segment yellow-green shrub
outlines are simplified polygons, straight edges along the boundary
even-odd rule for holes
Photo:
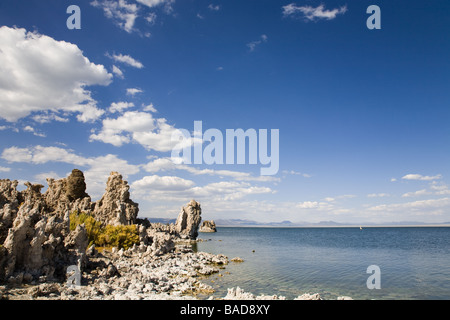
[[[84,224],[87,232],[90,246],[94,244],[98,247],[116,247],[125,249],[125,250],[131,247],[135,244],[139,244],[139,237],[137,225],[122,225],[114,226],[110,225],[102,226],[102,223],[90,215],[85,213],[80,213],[76,211],[70,214],[70,230],[74,230],[80,224]]]
[[[139,244],[139,237],[138,230],[136,225],[119,225],[117,226],[107,225],[102,231],[97,240],[97,245],[102,246],[109,246],[127,249],[131,247],[135,244]]]
[[[94,219],[91,215],[84,213],[78,213],[78,211],[74,211],[70,216],[70,230],[75,230],[78,225],[84,224],[87,232],[89,242],[89,246],[96,243],[98,238],[102,231],[102,223]]]

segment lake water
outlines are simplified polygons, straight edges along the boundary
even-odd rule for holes
[[[355,299],[450,299],[450,227],[417,227],[355,228],[263,228],[219,227],[217,233],[200,233],[199,238],[212,240],[198,243],[196,249],[216,254],[223,253],[230,259],[237,256],[245,260],[241,263],[230,262],[220,273],[203,280],[216,289],[215,297],[225,297],[228,288],[239,286],[243,289],[254,294],[281,295],[288,299],[292,299],[303,293],[320,293],[323,299],[334,299],[340,296],[349,296]],[[377,265],[380,269],[380,280],[381,289],[368,289],[366,283],[371,274],[366,272],[369,265]]]

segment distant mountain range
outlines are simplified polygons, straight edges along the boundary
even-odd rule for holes
[[[386,223],[341,223],[333,221],[321,221],[316,223],[304,222],[292,222],[287,220],[279,222],[260,222],[251,220],[235,219],[216,219],[215,222],[217,227],[251,227],[336,227],[353,226],[357,227],[362,226],[370,227],[383,226],[423,226],[446,225],[450,226],[450,222],[434,223],[429,223],[414,221],[384,222]],[[166,224],[171,223],[175,223],[176,219],[164,218],[148,218],[151,223],[161,223]]]

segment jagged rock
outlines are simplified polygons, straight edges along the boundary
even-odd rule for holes
[[[11,227],[16,216],[20,205],[23,201],[21,193],[16,189],[18,184],[18,180],[10,181],[9,179],[0,180],[0,244],[3,243],[6,238],[9,228]]]
[[[168,234],[163,232],[155,232],[152,237],[152,243],[151,247],[153,252],[153,254],[158,256],[173,251],[175,248],[175,244],[172,237]]]
[[[70,214],[76,210],[90,214],[105,224],[133,224],[137,222],[138,205],[130,200],[128,183],[116,172],[112,172],[107,182],[106,191],[101,200],[94,204],[85,192],[86,188],[82,172],[75,169],[69,177],[57,180],[47,179],[49,186],[45,194],[41,194],[42,185],[26,183],[27,189],[21,192],[17,191],[17,181],[0,180],[0,222],[3,227],[3,238],[0,244],[0,282],[9,284],[8,289],[1,292],[3,297],[9,298],[9,288],[25,283],[32,286],[27,295],[39,299],[78,299],[119,298],[127,299],[160,298],[157,294],[164,293],[177,298],[186,293],[209,293],[214,290],[197,279],[199,274],[213,274],[229,262],[227,256],[193,252],[192,247],[185,247],[175,253],[175,244],[179,244],[180,239],[193,239],[197,237],[201,216],[200,204],[193,200],[183,207],[176,224],[154,224],[141,219],[138,228],[140,243],[127,250],[116,248],[97,252],[92,245],[88,250],[88,236],[86,228],[83,224],[77,226],[75,230],[70,230]],[[65,286],[68,267],[74,265],[82,272],[83,286],[75,289]],[[24,288],[18,287],[16,293]]]
[[[106,224],[117,225],[121,224],[125,225],[134,224],[136,220],[139,211],[138,204],[134,202],[130,199],[129,188],[128,182],[123,180],[121,175],[116,172],[111,172],[107,182],[106,191],[100,200],[95,204],[95,208],[93,212],[94,218]]]
[[[195,200],[191,200],[186,206],[182,207],[175,224],[175,228],[178,233],[183,237],[190,239],[196,239],[198,235],[198,230],[201,220],[201,210],[200,203],[196,202]]]
[[[217,232],[215,223],[212,219],[211,221],[205,220],[207,221],[203,221],[201,226],[198,232],[209,233]]]
[[[76,250],[79,252],[85,252],[87,248],[88,242],[87,232],[85,227],[83,223],[82,225],[76,225],[78,226],[74,229],[76,230],[71,231],[69,235],[65,238],[64,245],[68,248]]]
[[[85,193],[86,189],[86,185],[84,176],[83,172],[77,169],[74,169],[67,179],[67,182],[66,195],[69,201],[75,201],[75,200],[84,198],[89,196]]]
[[[72,212],[76,211],[81,212],[90,213],[93,209],[90,196],[85,192],[86,186],[83,173],[79,169],[74,169],[68,177],[58,180],[50,179],[52,178],[47,179],[48,188],[44,195],[45,202],[49,209],[55,213],[61,215],[65,214],[67,211]]]
[[[43,296],[47,296],[51,294],[59,294],[61,287],[59,284],[55,283],[45,283],[43,284],[38,285],[40,286],[33,287],[28,290],[28,294],[29,294],[34,298]]]
[[[30,209],[30,204],[24,204],[20,209],[14,222],[13,227],[9,229],[8,235],[3,245],[7,252],[3,262],[5,270],[3,277],[8,278],[12,276],[17,271],[22,271],[27,272],[36,277],[43,276],[49,279],[57,278],[61,278],[65,271],[65,267],[72,264],[77,264],[79,260],[83,261],[82,257],[86,249],[87,241],[86,231],[81,227],[69,234],[69,229],[68,222],[61,219],[56,216],[49,217],[41,215],[38,209],[39,203]]]

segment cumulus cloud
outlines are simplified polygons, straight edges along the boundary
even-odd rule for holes
[[[325,9],[325,6],[322,4],[316,7],[308,6],[298,6],[293,3],[287,5],[282,7],[283,16],[288,17],[295,17],[300,15],[305,19],[309,21],[314,21],[320,19],[332,20],[337,17],[337,15],[343,14],[347,12],[347,8],[348,7],[344,6],[330,10]]]
[[[90,141],[100,141],[111,144],[118,147],[131,142],[136,142],[140,144],[148,150],[154,150],[162,152],[171,151],[177,142],[172,140],[172,134],[178,130],[167,122],[165,118],[154,118],[151,113],[136,111],[128,111],[116,119],[108,118],[103,120],[101,129],[99,133],[93,133],[90,137]]]
[[[176,176],[161,176],[154,175],[150,176],[146,176],[143,178],[132,183],[133,188],[137,189],[158,190],[162,190],[179,191],[186,190],[194,186],[195,184],[193,181],[184,179]]]
[[[103,110],[98,109],[95,101],[86,87],[94,85],[110,85],[112,77],[102,65],[97,65],[91,62],[76,45],[63,41],[57,41],[50,37],[36,33],[28,32],[24,29],[4,27],[0,27],[0,38],[2,42],[0,53],[0,117],[10,122],[14,122],[33,113],[48,112],[56,113],[61,112],[78,114],[78,120],[85,122],[95,120],[103,114]]]
[[[109,112],[112,113],[120,112],[124,111],[124,110],[129,108],[134,107],[134,103],[128,102],[119,102],[115,103],[112,103],[109,109]]]

